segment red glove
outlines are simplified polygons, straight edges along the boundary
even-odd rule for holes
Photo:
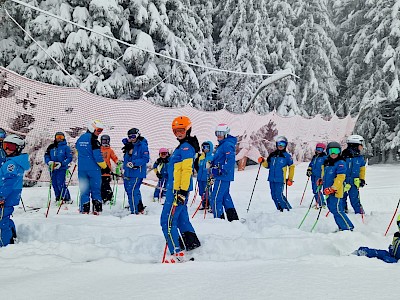
[[[262,157],[259,157],[258,159],[258,163],[262,163],[266,160]]]
[[[336,193],[336,190],[334,188],[330,187],[326,188],[325,188],[323,192],[325,196],[326,195],[330,195]]]
[[[316,186],[321,186],[323,183],[323,179],[321,178],[319,178],[316,183],[318,185]]]
[[[288,178],[286,182],[288,186],[292,186],[293,182],[293,181],[289,179]]]

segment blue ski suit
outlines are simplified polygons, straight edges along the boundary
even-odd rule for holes
[[[340,230],[353,230],[354,226],[348,217],[344,212],[343,206],[341,203],[344,191],[344,187],[343,184],[345,180],[346,176],[346,165],[342,157],[338,156],[335,160],[328,156],[323,165],[322,169],[323,187],[325,188],[332,187],[337,192],[328,196],[327,201],[328,208],[333,215],[336,223]]]
[[[311,180],[313,193],[318,204],[320,206],[325,204],[324,198],[321,190],[318,190],[317,180],[321,178],[322,178],[322,167],[324,162],[327,158],[327,157],[326,153],[322,152],[320,153],[316,153],[307,167],[312,170],[312,174],[310,178]]]
[[[206,208],[206,201],[207,203],[208,201],[207,206],[209,205],[211,187],[206,185],[210,176],[209,171],[209,169],[207,169],[207,162],[211,162],[213,160],[214,156],[213,152],[214,150],[213,142],[209,141],[204,142],[210,145],[210,149],[208,153],[203,152],[199,157],[198,160],[198,168],[197,181],[198,185],[199,193],[202,199],[202,206]]]
[[[350,202],[354,210],[355,214],[363,214],[364,212],[363,208],[361,204],[360,199],[359,187],[355,183],[355,179],[361,179],[365,181],[365,176],[366,170],[365,165],[365,161],[363,157],[360,153],[358,149],[353,148],[349,147],[343,151],[343,158],[345,159],[347,167],[346,177],[345,184],[345,192],[343,196],[342,204],[344,209],[347,209],[347,197],[350,197]]]
[[[106,169],[107,165],[103,158],[101,151],[101,146],[97,136],[89,131],[80,136],[76,143],[76,149],[78,153],[78,174],[80,193],[80,213],[84,212],[83,205],[89,203],[91,198],[102,203],[101,190],[101,168]]]
[[[0,208],[0,247],[13,243],[13,238],[16,238],[16,232],[15,225],[11,218],[10,218],[14,210],[14,206],[18,205],[20,200],[23,184],[23,180],[24,172],[30,169],[29,157],[28,154],[21,154],[17,156],[8,157],[0,168],[0,200],[4,200],[4,206]]]
[[[237,138],[228,134],[227,137],[219,141],[219,144],[214,154],[214,156],[211,162],[211,169],[213,178],[215,179],[210,202],[214,216],[214,218],[224,218],[224,208],[229,221],[236,220],[237,216],[234,204],[230,192],[230,185],[231,181],[234,181],[235,154]],[[232,219],[231,215],[232,213],[235,217]]]
[[[168,165],[168,175],[166,198],[160,218],[160,224],[171,254],[177,253],[181,251],[183,247],[180,242],[179,233],[180,232],[183,238],[190,233],[195,236],[195,231],[189,219],[187,204],[189,192],[193,190],[192,177],[194,160],[199,147],[198,142],[196,137],[187,137],[184,139],[179,141],[180,145],[176,148],[170,157]],[[178,202],[177,195],[180,191],[188,193],[184,203]],[[196,238],[199,247],[201,245],[200,244]]]
[[[286,184],[287,173],[287,169],[289,173],[287,179],[293,181],[295,167],[291,155],[284,150],[281,151],[277,149],[270,154],[267,159],[262,164],[265,168],[269,169],[268,181],[270,185],[271,195],[277,210],[283,211],[283,209],[289,210],[292,208],[290,204],[286,198],[283,193],[285,182]]]
[[[55,140],[47,149],[45,153],[44,158],[46,165],[51,161],[61,163],[61,167],[58,169],[50,170],[51,180],[55,195],[57,200],[61,200],[70,201],[70,194],[67,188],[65,183],[66,171],[68,168],[69,164],[72,160],[72,152],[66,141],[56,142]]]
[[[397,263],[400,258],[400,232],[396,232],[394,235],[391,246],[390,244],[387,250],[381,250],[365,247],[361,247],[353,253],[357,255],[358,256],[366,256],[370,258],[377,258],[387,263]]]
[[[160,177],[158,180],[157,187],[154,192],[153,197],[154,199],[158,199],[165,196],[165,189],[168,178],[168,166],[169,158],[168,156],[164,158],[159,157],[153,165],[153,168],[156,174],[158,173]]]
[[[141,184],[144,178],[146,178],[146,166],[150,159],[148,145],[147,140],[143,137],[139,136],[135,143],[126,142],[124,149],[124,187],[126,192],[128,196],[128,201],[131,213],[134,214],[138,214],[143,211],[144,207],[143,208],[142,198],[140,190]],[[127,167],[129,162],[133,163],[133,168]]]
[[[2,143],[1,141],[0,144],[0,168],[1,166],[6,160],[6,154],[3,148]]]

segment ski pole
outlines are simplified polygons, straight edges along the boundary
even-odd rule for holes
[[[301,197],[300,205],[301,205],[304,198],[307,187],[310,179],[310,177],[308,177],[305,188],[303,192],[302,199]]]
[[[25,206],[23,201],[21,196],[20,199],[20,200],[22,204],[24,211],[25,213],[26,211]]]
[[[315,196],[315,194],[312,199],[308,209],[299,226],[298,227],[299,230],[300,228],[308,215],[311,209]]]
[[[252,198],[255,190],[256,184],[258,180],[259,175],[261,167],[262,164],[260,162],[259,166],[255,181],[251,195],[247,210],[247,214],[248,213],[251,203]]]
[[[322,205],[319,209],[319,214],[318,212],[317,218],[313,225],[311,229],[311,233],[315,228],[316,226],[318,221],[321,214],[322,209]]]
[[[196,178],[195,189],[194,197],[193,197],[190,207],[192,207],[192,206],[195,202],[198,192],[198,178]]]
[[[51,203],[51,192],[52,182],[52,178],[54,167],[54,163],[53,163],[51,168],[50,171],[50,177],[49,188],[48,197],[47,210],[45,215],[46,219],[48,216],[49,210]]]
[[[59,214],[60,209],[64,202],[64,198],[65,194],[68,190],[68,188],[72,180],[72,178],[77,166],[77,164],[75,164],[72,172],[68,181],[67,185],[65,187],[64,194],[61,194],[61,203],[58,209],[56,214]]]
[[[396,207],[395,211],[391,220],[384,235],[385,236],[386,236],[389,230],[394,219],[399,207],[400,203],[400,198],[399,200]]]
[[[168,243],[166,242],[164,249],[163,258],[162,259],[162,263],[166,262],[165,261],[167,249]]]

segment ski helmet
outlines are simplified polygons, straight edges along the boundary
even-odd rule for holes
[[[62,132],[57,132],[56,131],[55,136],[56,141],[57,139],[62,140],[66,139],[65,138],[65,134]]]
[[[110,136],[108,135],[102,135],[100,139],[101,141],[101,145],[104,146],[109,146],[110,144]]]
[[[282,146],[286,148],[286,147],[288,143],[288,141],[286,137],[284,136],[279,136],[275,139],[277,148],[278,146]]]
[[[20,154],[21,152],[25,147],[25,140],[21,137],[15,134],[13,134],[6,136],[6,137],[3,141],[3,149],[6,150],[8,149],[12,151],[16,154]]]
[[[223,123],[222,124],[218,124],[215,129],[215,135],[218,136],[223,136],[225,137],[230,133],[230,129],[228,125]]]
[[[140,132],[138,128],[130,128],[132,129],[128,130],[127,134],[128,138],[133,139],[135,139],[140,136]]]
[[[96,130],[99,133],[103,132],[104,126],[101,121],[97,120],[94,120],[89,122],[87,127],[89,131],[89,132],[94,133]]]
[[[159,151],[159,155],[163,153],[167,153],[168,155],[168,149],[166,148],[160,148]]]
[[[179,116],[175,118],[172,123],[172,129],[175,135],[178,133],[184,133],[184,131],[187,135],[187,132],[191,129],[192,125],[192,123],[190,119],[186,116]]]
[[[337,142],[332,142],[328,143],[327,147],[327,151],[329,155],[329,149],[336,148],[338,148],[340,150],[339,155],[341,152],[341,145]]]
[[[0,128],[0,139],[3,140],[6,136],[6,131],[2,128]]]
[[[347,138],[346,143],[348,144],[363,145],[364,143],[364,138],[362,136],[358,135],[351,135]]]
[[[326,145],[323,143],[317,143],[316,148],[322,148],[324,151],[326,149]]]

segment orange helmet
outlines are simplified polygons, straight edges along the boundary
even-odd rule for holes
[[[183,132],[183,131],[186,132],[190,129],[192,125],[191,121],[188,117],[184,116],[179,116],[174,119],[172,123],[172,129],[174,133],[176,133],[180,131]]]

